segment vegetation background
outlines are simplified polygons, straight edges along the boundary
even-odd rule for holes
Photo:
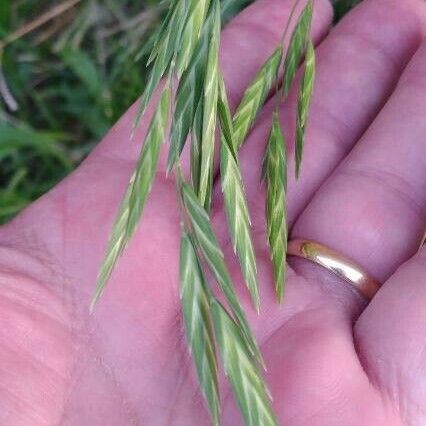
[[[150,35],[161,20],[168,1],[147,0],[0,0],[0,223],[7,221],[33,200],[47,191],[77,166],[106,132],[143,91],[146,73],[144,57],[150,49]],[[334,0],[336,22],[360,0]]]

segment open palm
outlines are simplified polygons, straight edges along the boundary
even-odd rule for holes
[[[264,236],[264,189],[259,185],[260,162],[269,128],[272,102],[265,109],[242,150],[240,158],[252,216],[261,288],[261,316],[256,315],[250,305],[227,234],[219,187],[216,191],[212,220],[267,364],[267,377],[280,425],[426,425],[426,250],[416,253],[424,233],[426,216],[426,45],[421,42],[426,30],[426,3],[422,0],[366,0],[326,36],[331,22],[331,7],[327,0],[316,0],[313,35],[318,47],[317,79],[301,177],[294,181],[294,164],[290,164],[289,217],[293,236],[317,240],[353,258],[385,284],[369,304],[349,286],[322,269],[300,259],[290,262],[284,306],[275,304],[272,273]],[[186,345],[179,303],[178,260],[180,229],[174,181],[159,173],[137,234],[129,246],[93,316],[88,316],[88,307],[115,213],[141,146],[128,140],[136,110],[132,107],[78,170],[0,231],[0,425],[20,426],[59,425],[208,425],[209,420]],[[234,107],[258,68],[276,46],[293,0],[259,0],[237,17],[223,32],[221,59],[231,100]],[[223,425],[235,425],[241,422],[225,379],[222,383]],[[289,142],[292,138],[295,96],[283,107],[282,120]],[[147,126],[144,122],[136,139],[141,141]],[[160,164],[164,171],[165,153]]]

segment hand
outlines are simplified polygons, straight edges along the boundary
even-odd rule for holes
[[[267,376],[280,424],[287,426],[318,425],[421,425],[426,423],[426,249],[417,252],[426,226],[426,43],[421,44],[426,31],[426,3],[422,0],[365,0],[323,40],[317,51],[317,79],[300,180],[296,182],[291,161],[288,195],[290,225],[293,236],[317,240],[354,259],[384,284],[369,305],[346,284],[323,269],[303,260],[293,260],[289,269],[284,306],[276,305],[268,253],[264,241],[264,188],[259,185],[260,161],[270,124],[271,101],[266,107],[239,156],[254,224],[261,292],[261,316],[253,312],[229,243],[218,189],[212,219],[268,366]],[[187,349],[179,306],[178,257],[180,230],[173,179],[159,173],[137,234],[120,262],[93,316],[88,316],[88,307],[115,214],[141,146],[128,140],[137,107],[131,108],[77,171],[0,231],[0,424],[18,426],[59,425],[208,425],[209,421]],[[234,107],[245,88],[278,41],[293,0],[259,0],[233,21],[223,33],[221,60]],[[324,0],[316,0],[313,36],[318,45],[331,25],[331,5]],[[225,381],[222,382],[223,425],[235,425],[241,421]],[[288,141],[292,141],[295,93],[282,110],[282,122]],[[144,120],[136,140],[141,141],[147,125]],[[167,145],[160,166],[164,170]]]

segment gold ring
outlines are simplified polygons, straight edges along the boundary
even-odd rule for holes
[[[287,254],[303,258],[322,266],[355,287],[359,291],[368,299],[371,300],[378,290],[380,286],[378,282],[364,270],[351,260],[345,257],[339,253],[319,243],[302,239],[289,240]]]

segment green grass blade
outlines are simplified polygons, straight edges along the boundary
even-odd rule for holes
[[[237,325],[218,302],[213,299],[211,308],[213,316],[215,332],[218,343],[221,353],[225,372],[231,383],[234,395],[244,419],[245,426],[273,426],[277,425],[277,421],[272,410],[271,402],[268,389],[260,372],[256,365],[248,354],[246,343]]]
[[[212,321],[210,309],[209,293],[203,273],[197,257],[195,249],[191,240],[187,233],[183,231],[181,240],[180,255],[180,272],[181,294],[182,307],[185,325],[186,335],[191,352],[195,362],[200,385],[208,405],[212,420],[214,425],[218,425],[220,408],[219,391],[217,373],[217,363]]]
[[[249,132],[252,127],[257,116],[276,80],[279,68],[282,58],[282,48],[278,47],[262,66],[252,82],[246,90],[234,116],[234,127],[235,147],[237,151],[244,142]]]
[[[201,155],[200,183],[198,194],[203,205],[208,206],[212,188],[213,165],[215,145],[215,135],[217,111],[218,95],[219,62],[220,22],[220,5],[219,0],[214,0],[213,6],[213,29],[209,45],[208,62],[207,62],[204,93],[203,130],[202,138]]]
[[[92,95],[93,99],[100,99],[102,96],[103,82],[95,63],[90,56],[82,50],[68,47],[60,50],[60,55],[64,62],[81,81],[84,85],[89,93]]]
[[[206,69],[208,56],[209,42],[211,36],[213,25],[213,20],[210,15],[204,26],[202,35],[198,42],[192,58],[188,67],[182,76],[177,91],[170,140],[170,146],[168,158],[168,172],[173,168],[183,149],[189,132],[193,124],[197,106],[198,106],[203,95],[204,84],[206,73]]]
[[[120,256],[135,230],[142,213],[145,202],[152,186],[157,168],[161,144],[164,140],[168,122],[168,116],[170,100],[170,88],[166,87],[164,90],[148,130],[138,163],[120,207],[116,220],[114,224],[104,259],[98,276],[96,288],[91,307],[92,309],[101,296],[109,278]]]
[[[182,32],[188,9],[188,0],[178,0],[171,16],[168,31],[164,33],[164,38],[159,42],[160,44],[154,63],[149,75],[144,92],[141,99],[134,127],[137,127],[141,118],[144,114],[153,94],[161,79],[169,68],[175,53],[179,48]]]
[[[304,143],[305,132],[307,120],[313,92],[315,77],[315,53],[313,43],[309,42],[306,55],[305,68],[299,91],[298,106],[298,110],[296,128],[295,158],[296,164],[296,176],[298,179],[300,172]]]
[[[287,51],[284,63],[283,90],[284,96],[287,96],[306,48],[309,39],[313,10],[313,4],[312,0],[309,1],[301,13],[292,34]]]
[[[251,353],[257,360],[263,364],[262,358],[255,339],[251,331],[245,315],[237,296],[229,272],[225,263],[223,254],[220,248],[210,223],[208,215],[206,211],[200,203],[191,186],[185,183],[181,183],[181,194],[184,207],[196,239],[196,242],[203,254],[211,270],[215,276],[220,288],[225,296],[231,310],[236,319],[238,324],[241,329]]]
[[[187,21],[184,28],[181,41],[181,48],[179,49],[176,61],[176,67],[178,76],[181,76],[183,72],[187,67],[191,59],[195,47],[200,36],[201,32],[210,4],[210,0],[191,0],[191,2]]]
[[[287,235],[287,223],[286,190],[287,182],[287,168],[286,145],[279,121],[278,114],[274,111],[273,121],[264,162],[264,171],[267,188],[266,201],[266,210],[267,236],[270,249],[271,259],[273,264],[276,292],[278,300],[280,303],[283,297],[286,269]]]
[[[239,166],[235,152],[233,151],[234,147],[232,120],[227,97],[226,90],[223,80],[221,78],[220,85],[219,107],[218,108],[221,125],[222,134],[221,155],[221,183],[225,204],[229,230],[233,244],[234,250],[238,256],[242,271],[248,288],[250,292],[253,304],[258,312],[260,303],[257,279],[256,260],[251,236],[249,212]]]

